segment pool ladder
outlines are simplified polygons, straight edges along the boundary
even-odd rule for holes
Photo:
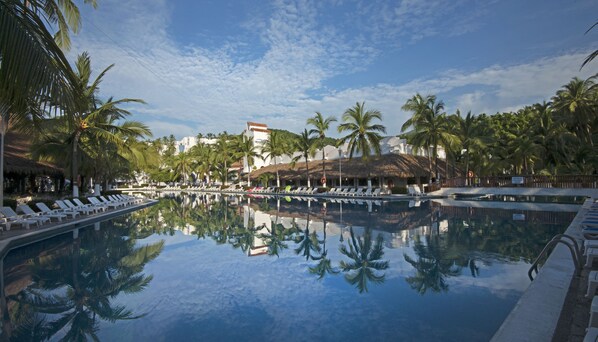
[[[548,253],[553,247],[560,243],[564,244],[569,248],[576,271],[576,275],[580,275],[581,271],[583,268],[583,241],[581,248],[575,238],[569,235],[563,234],[557,234],[547,243],[533,263],[528,272],[528,276],[533,282],[533,272],[538,273],[538,266],[540,262]]]

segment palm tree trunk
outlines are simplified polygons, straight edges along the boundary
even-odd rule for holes
[[[5,123],[4,116],[0,117],[0,205],[3,206],[4,188],[4,146],[6,130],[7,126]]]
[[[429,179],[428,184],[431,184],[431,182],[433,175],[434,170],[433,172],[432,158],[430,153],[429,153],[428,153],[429,171]],[[429,148],[428,151],[429,152]]]
[[[470,180],[469,177],[469,152],[467,149],[466,154],[466,165],[465,169],[466,175],[466,185],[469,185]]]
[[[228,179],[228,174],[227,163],[225,159],[224,164],[224,171],[225,177],[224,184],[226,187]]]
[[[323,178],[324,181],[322,185],[324,187],[326,187],[326,181],[325,164],[325,154],[324,147],[322,147],[322,160]]]
[[[279,173],[277,166],[277,164],[276,157],[274,157],[276,171],[277,187],[278,188],[280,188],[280,184]]]
[[[72,154],[71,186],[72,186],[72,197],[79,197],[79,192],[77,178],[78,180],[78,156],[77,158],[78,150],[78,143],[80,136],[80,132],[77,132],[74,137],[73,141]]]
[[[307,186],[310,187],[311,187],[310,183],[309,168],[308,164],[308,160],[307,157],[305,162],[306,164],[307,183]]]

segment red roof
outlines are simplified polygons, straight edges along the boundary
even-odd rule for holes
[[[259,123],[252,122],[248,122],[246,123],[250,126],[268,127],[266,126],[268,125]]]
[[[249,130],[254,131],[261,132],[270,133],[270,130],[266,129],[256,128],[252,128]]]

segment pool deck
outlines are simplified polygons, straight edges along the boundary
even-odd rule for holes
[[[0,233],[0,259],[4,258],[10,250],[53,237],[70,231],[79,228],[83,227],[127,213],[156,204],[159,201],[145,198],[143,203],[129,205],[122,208],[109,209],[104,212],[86,215],[82,215],[78,218],[72,219],[66,219],[59,222],[51,222],[43,225],[38,228],[33,226],[29,229],[19,229],[5,230]]]

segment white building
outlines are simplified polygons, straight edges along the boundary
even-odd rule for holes
[[[193,136],[189,136],[187,137],[183,137],[180,141],[176,141],[175,144],[175,155],[182,152],[187,152],[194,146],[198,144],[198,142],[203,144],[212,145],[216,143],[217,139],[202,138],[198,140],[197,137]]]
[[[246,138],[252,140],[258,155],[262,157],[263,153],[262,150],[265,143],[269,138],[269,133],[268,126],[265,124],[251,122],[247,122],[246,127],[243,134]],[[253,169],[258,169],[264,166],[271,164],[271,158],[266,158],[265,160],[260,157],[254,158]],[[243,165],[243,172],[249,172],[249,166],[246,158],[244,158]]]
[[[395,136],[382,138],[380,148],[383,155],[392,153],[397,154],[405,154],[423,156],[427,156],[433,149],[415,148],[411,145],[407,144],[406,140]],[[263,155],[262,150],[263,144],[268,140],[270,132],[266,124],[251,122],[247,122],[246,128],[243,133],[248,139],[252,139],[256,148],[257,155]],[[324,153],[324,159],[328,160],[332,160],[349,157],[349,148],[347,142],[338,148],[329,144],[322,149],[317,149],[313,157],[308,158],[309,161],[322,159],[322,153]],[[265,166],[274,164],[274,161],[269,158],[264,159],[258,157],[254,159],[253,170],[258,169]],[[279,157],[277,161],[278,164],[291,162],[293,158],[302,155],[296,151],[293,155],[287,155]],[[440,159],[446,159],[446,152],[442,147],[438,146],[437,154]],[[244,162],[243,172],[248,172],[249,168],[245,159]],[[361,153],[355,152],[352,157],[361,157]],[[376,154],[372,150],[372,155]]]

